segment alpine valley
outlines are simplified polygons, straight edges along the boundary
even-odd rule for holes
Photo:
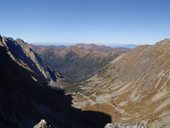
[[[170,128],[170,40],[166,39],[156,43],[155,45],[142,45],[132,49],[124,48],[114,48],[102,45],[80,43],[75,45],[59,47],[57,46],[46,46],[32,45],[25,42],[21,39],[14,39],[10,37],[0,37],[0,127],[5,128],[105,128]]]

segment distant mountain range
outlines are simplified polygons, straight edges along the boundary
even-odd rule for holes
[[[138,46],[140,45],[132,44],[112,44],[114,45],[108,44],[103,45],[93,44],[79,43],[76,44],[64,45],[40,45],[32,44],[33,47],[38,47],[36,46],[41,47],[54,47],[63,48],[73,46],[79,44],[84,45],[82,44],[87,45],[93,45],[102,46],[116,48],[128,48],[132,49],[137,47]]]
[[[107,46],[92,44],[86,44],[80,43],[82,44],[78,44],[70,46],[65,47],[49,46],[36,46],[34,45],[32,46],[35,52],[39,54],[43,61],[46,65],[50,65],[56,71],[58,71],[62,73],[69,79],[73,82],[80,82],[85,80],[89,78],[94,75],[97,71],[110,62],[115,58],[120,55],[120,54],[128,51],[128,49],[124,48],[112,48]]]
[[[116,45],[117,44],[113,45],[110,47],[117,48],[127,48],[132,49],[138,47],[140,45],[130,44],[120,44]]]

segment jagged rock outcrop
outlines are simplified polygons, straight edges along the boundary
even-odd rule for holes
[[[46,124],[48,123],[44,120],[46,119],[42,119],[38,124],[33,127],[34,128],[50,128],[52,127]]]
[[[34,50],[40,55],[44,63],[51,66],[52,67],[57,71],[61,72],[74,83],[75,82],[80,82],[85,80],[96,74],[99,69],[106,65],[116,57],[122,53],[123,53],[129,50],[128,49],[120,48],[114,48],[92,44],[78,44],[73,46],[63,47],[49,46],[45,47],[39,46],[33,46]]]

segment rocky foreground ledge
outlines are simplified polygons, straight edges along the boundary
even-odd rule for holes
[[[33,127],[34,128],[53,128],[51,126],[47,125],[47,123],[45,119],[42,119],[38,124]]]
[[[135,123],[109,123],[103,128],[148,128],[147,123],[148,122],[142,121],[141,122]]]

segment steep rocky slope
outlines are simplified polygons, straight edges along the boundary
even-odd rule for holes
[[[58,73],[56,72],[49,66],[44,65],[40,57],[32,50],[31,46],[19,38],[15,40],[9,37],[1,37],[2,42],[1,45],[5,47],[9,56],[18,64],[23,67],[31,71],[32,72],[36,73],[39,77],[39,78],[42,83],[48,81],[48,83],[52,85],[56,85],[56,83],[62,83],[62,80],[64,80],[64,77]],[[36,80],[35,77],[34,79]]]
[[[147,45],[138,47],[131,51],[125,54],[121,55],[115,59],[109,64],[99,71],[97,75],[89,79],[80,86],[75,90],[79,90],[74,94],[73,106],[87,110],[92,110],[97,111],[104,112],[112,116],[112,121],[117,123],[122,122],[136,122],[147,121],[149,128],[170,128],[170,40],[166,39],[166,40],[161,41],[152,46]]]
[[[49,123],[51,127],[56,128],[103,128],[106,123],[110,121],[110,117],[100,113],[92,112],[88,111],[84,112],[77,109],[71,108],[71,100],[72,100],[70,96],[65,96],[63,91],[57,91],[53,89],[48,86],[46,81],[42,82],[42,79],[40,75],[33,71],[28,67],[29,63],[26,63],[26,60],[21,58],[13,54],[21,50],[16,49],[12,52],[11,46],[16,45],[16,42],[10,39],[14,44],[9,44],[11,45],[6,46],[9,42],[4,43],[4,39],[9,41],[9,38],[2,38],[0,35],[0,128],[31,128],[35,126],[41,119],[45,119],[47,123]]]
[[[61,72],[72,81],[75,82],[79,82],[87,79],[94,75],[100,69],[107,64],[116,57],[122,53],[127,51],[127,49],[119,48],[112,49],[112,48],[104,46],[101,46],[93,44],[78,44],[76,45],[75,45],[67,47],[57,47],[53,46],[49,47],[34,46],[34,50],[40,55],[43,61],[44,62],[52,67],[57,71]]]

